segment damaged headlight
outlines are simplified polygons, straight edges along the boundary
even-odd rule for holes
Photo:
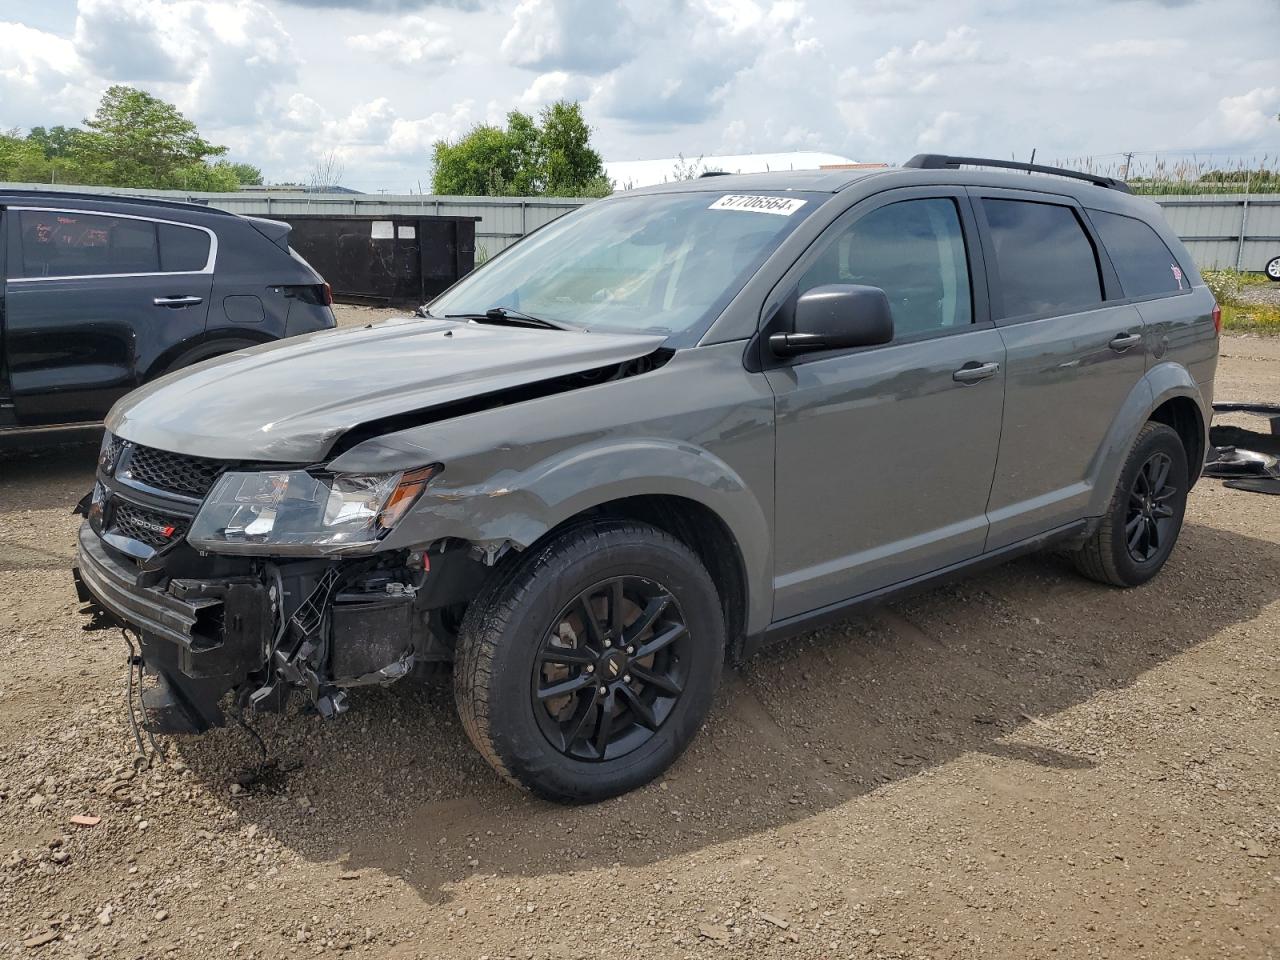
[[[230,553],[327,553],[373,545],[387,533],[419,497],[429,481],[443,469],[438,463],[417,470],[377,474],[314,474],[304,471],[227,472],[219,478],[197,514],[187,538],[196,549]]]

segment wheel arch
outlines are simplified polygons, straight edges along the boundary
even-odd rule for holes
[[[716,586],[725,620],[728,658],[735,662],[741,659],[748,615],[750,591],[746,565],[740,545],[726,521],[706,504],[687,497],[667,494],[642,494],[606,501],[568,518],[549,530],[538,541],[546,540],[573,526],[599,519],[629,520],[647,524],[670,534],[691,550],[707,570]]]
[[[238,329],[234,330],[213,330],[175,344],[159,355],[146,372],[143,381],[149,381],[198,361],[234,351],[275,341],[280,338],[256,331]]]
[[[1127,455],[1144,424],[1152,420],[1168,423],[1185,441],[1194,431],[1198,440],[1195,454],[1188,448],[1190,477],[1198,477],[1200,464],[1192,462],[1191,457],[1204,458],[1207,442],[1207,401],[1187,369],[1180,364],[1165,361],[1150,368],[1142,379],[1136,383],[1115,417],[1105,440],[1098,450],[1089,473],[1092,491],[1087,516],[1098,517],[1105,511],[1117,483]]]
[[[1163,401],[1151,413],[1148,420],[1165,424],[1178,433],[1187,456],[1188,476],[1191,487],[1198,480],[1207,450],[1207,432],[1200,406],[1187,395],[1175,395]]]

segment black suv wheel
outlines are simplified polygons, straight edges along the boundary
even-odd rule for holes
[[[454,677],[456,701],[468,736],[490,764],[510,781],[556,802],[591,802],[621,794],[653,779],[676,759],[702,724],[712,703],[725,655],[725,627],[717,591],[703,566],[686,546],[662,531],[637,523],[611,521],[572,528],[520,558],[472,602],[459,632]]]
[[[1126,461],[1106,515],[1092,537],[1074,556],[1077,569],[1091,579],[1117,586],[1135,586],[1147,582],[1159,572],[1173,549],[1181,528],[1189,486],[1187,456],[1179,435],[1167,425],[1148,421],[1140,432]]]

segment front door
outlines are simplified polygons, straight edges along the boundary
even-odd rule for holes
[[[775,621],[784,619],[921,576],[981,554],[987,534],[986,510],[999,442],[1004,386],[1004,348],[987,314],[984,279],[970,204],[962,190],[915,188],[886,193],[861,202],[835,223],[782,283],[781,300],[822,284],[850,283],[884,288],[894,313],[894,342],[878,347],[811,355],[765,370],[776,396]]]
[[[1145,374],[1146,358],[1144,321],[1136,306],[1113,302],[1121,296],[1109,259],[1098,255],[1100,245],[1082,212],[1069,198],[1019,191],[972,189],[975,210],[985,225],[992,309],[1007,350],[1006,404],[997,469],[988,511],[991,526],[988,549],[997,549],[1081,519],[1088,511],[1094,475],[1105,457],[1116,455],[1102,448],[1124,401]]]
[[[204,231],[137,218],[62,210],[9,208],[4,336],[12,402],[18,423],[29,426],[101,420],[117,398],[134,389],[164,351],[199,336],[204,331],[212,285],[210,243]],[[202,246],[190,252],[182,241],[189,235]],[[173,258],[181,270],[165,270],[165,258]],[[161,239],[177,237],[166,247]]]

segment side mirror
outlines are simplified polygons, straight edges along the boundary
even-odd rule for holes
[[[893,338],[894,328],[890,305],[885,291],[876,287],[857,285],[832,284],[812,288],[799,297],[795,308],[794,333],[774,333],[769,338],[769,347],[776,356],[786,357],[823,350],[844,349],[889,343]]]

